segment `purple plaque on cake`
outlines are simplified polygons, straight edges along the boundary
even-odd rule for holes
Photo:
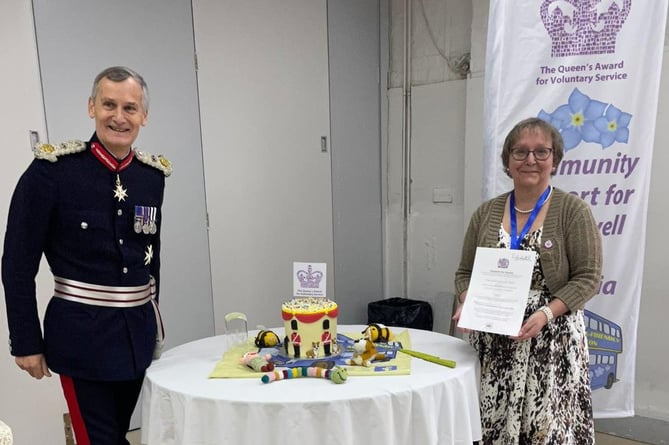
[[[326,297],[326,263],[313,263],[293,262],[293,269],[294,297]]]

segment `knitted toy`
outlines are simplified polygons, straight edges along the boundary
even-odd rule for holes
[[[335,367],[330,370],[318,367],[297,367],[295,368],[287,368],[273,371],[262,376],[261,379],[263,383],[269,383],[278,380],[291,379],[303,377],[316,377],[330,380],[334,383],[339,384],[343,383],[347,380],[348,374],[346,368]]]
[[[282,343],[277,334],[270,330],[260,330],[255,339],[255,345],[260,348],[267,347],[272,347]]]
[[[362,331],[363,337],[368,338],[373,342],[387,342],[393,340],[394,336],[390,329],[384,325],[379,323],[371,323],[364,329],[366,330]]]
[[[262,356],[257,352],[252,351],[244,354],[239,361],[255,371],[260,372],[266,372],[274,370],[274,364],[270,361],[271,357],[270,353]]]
[[[368,367],[371,366],[372,362],[376,360],[383,360],[387,357],[382,353],[378,353],[376,348],[372,340],[367,338],[362,338],[357,340],[353,344],[354,353],[351,359],[346,360],[347,365],[356,365]]]

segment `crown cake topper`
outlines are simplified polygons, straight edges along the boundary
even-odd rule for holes
[[[293,296],[297,298],[306,297],[325,297],[327,280],[326,275],[327,263],[297,262],[293,262]]]
[[[301,287],[306,288],[314,289],[319,287],[321,279],[323,278],[323,273],[320,271],[312,271],[312,267],[310,263],[307,268],[307,271],[303,270],[299,270],[297,273],[297,277],[300,283]]]
[[[615,52],[617,35],[624,23],[631,9],[632,0],[544,0],[540,8],[541,17],[545,27],[552,40],[552,57],[561,57],[577,55],[609,54]]]

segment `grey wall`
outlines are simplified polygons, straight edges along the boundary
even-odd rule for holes
[[[382,297],[382,261],[379,75],[380,21],[378,0],[317,2],[309,0],[239,2],[232,0],[215,2],[194,1],[195,33],[199,64],[198,70],[214,296],[217,333],[223,332],[224,314],[236,310],[246,313],[250,325],[277,326],[279,303],[292,295],[291,261],[327,261],[328,295],[340,303],[342,322],[364,322],[367,302]],[[320,149],[320,136],[329,138],[325,152]]]
[[[3,152],[3,161],[0,165],[0,239],[4,239],[7,211],[13,189],[18,179],[33,158],[28,135],[29,128],[45,134],[46,130],[33,27],[32,9],[29,1],[0,0],[0,62],[5,68],[0,75],[0,96],[8,106],[0,108],[0,142]],[[0,304],[0,345],[0,413],[0,418],[13,429],[15,444],[36,444],[44,442],[44,437],[63,437],[62,413],[67,411],[58,377],[36,381],[17,367],[7,345],[7,323],[4,299]],[[53,279],[44,261],[37,280],[38,292],[51,292]],[[42,314],[49,298],[43,298],[38,301],[38,308]]]
[[[669,311],[669,303],[666,284],[667,276],[666,248],[662,240],[666,239],[666,223],[669,219],[669,207],[667,203],[667,193],[669,182],[665,167],[669,164],[669,134],[666,130],[669,126],[669,35],[664,54],[655,138],[648,207],[643,280],[641,296],[637,342],[636,381],[635,387],[636,395],[635,408],[637,414],[669,421],[669,379],[666,378],[669,367],[669,355],[664,332],[667,326],[666,315]]]
[[[334,298],[333,231],[330,150],[321,150],[321,137],[330,138],[326,0],[249,1],[193,1],[196,44],[198,55],[198,80],[204,157],[216,328],[217,333],[223,333],[225,314],[239,311],[246,314],[250,326],[277,326],[280,321],[280,303],[293,295],[293,262],[317,262],[327,264],[327,295]]]
[[[334,0],[328,2],[328,44],[329,50],[332,186],[335,296],[340,308],[339,323],[367,323],[367,303],[383,297],[381,167],[380,77],[381,77],[379,0]]]

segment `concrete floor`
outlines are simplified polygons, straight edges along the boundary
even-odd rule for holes
[[[645,442],[640,442],[633,440],[602,433],[596,432],[596,445],[633,445],[648,444]]]
[[[610,437],[623,440],[627,439],[637,441],[635,442],[626,441],[618,442],[609,442],[601,441],[602,444],[628,444],[639,443],[657,445],[662,445],[669,444],[669,422],[661,420],[638,416],[628,418],[608,419],[597,419],[595,422],[595,428],[597,432],[606,433]],[[598,439],[597,444],[601,442]]]

